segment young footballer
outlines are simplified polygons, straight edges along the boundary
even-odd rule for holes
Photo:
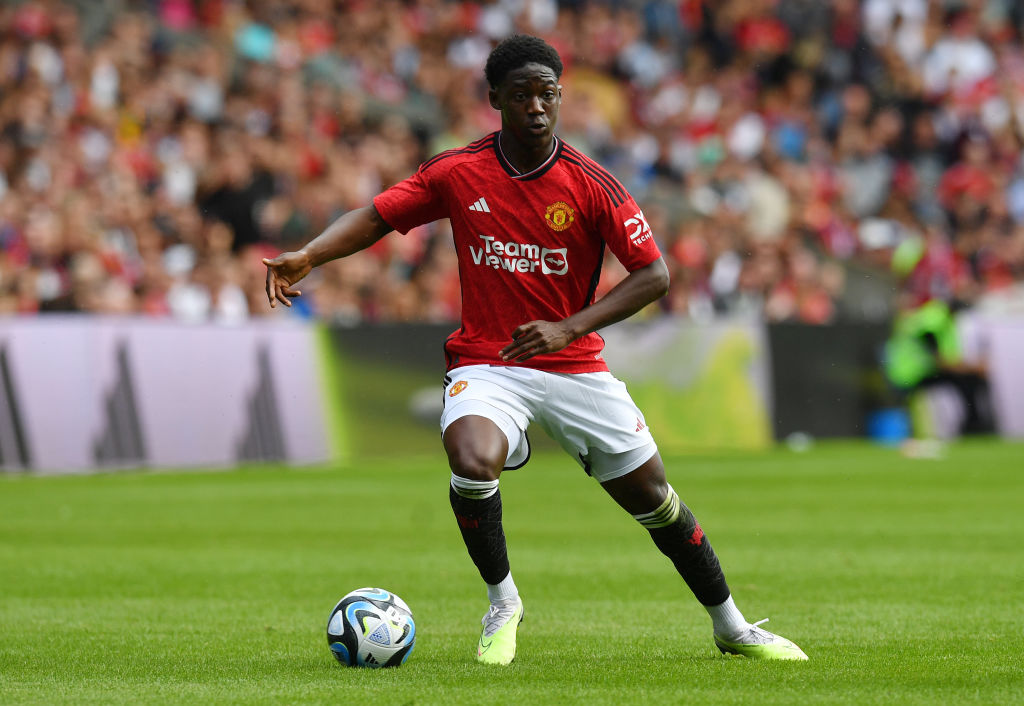
[[[558,52],[539,38],[517,35],[503,41],[490,53],[485,70],[490,105],[501,113],[501,129],[462,148],[446,151],[423,163],[415,174],[378,195],[369,206],[345,214],[302,249],[267,260],[267,293],[272,307],[300,294],[293,286],[319,264],[363,250],[393,230],[403,232],[438,219],[449,218],[459,259],[463,307],[461,326],[445,343],[447,370],[441,428],[451,471],[449,499],[466,546],[486,585],[490,606],[484,618],[475,658],[482,663],[508,665],[516,655],[516,632],[525,611],[507,557],[499,482],[501,471],[525,465],[531,452],[526,430],[535,422],[649,532],[712,618],[714,644],[723,652],[765,659],[808,659],[794,643],[748,622],[735,605],[717,557],[700,525],[666,480],[664,465],[642,414],[602,359],[603,340],[595,331],[635,313],[668,291],[668,271],[640,208],[613,175],[554,135],[563,92],[558,82],[563,68]],[[603,297],[594,299],[605,248],[609,248],[630,273]]]

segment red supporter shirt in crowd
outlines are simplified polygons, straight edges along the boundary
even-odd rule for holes
[[[414,175],[383,192],[373,202],[384,221],[403,234],[421,224],[449,217],[459,260],[463,308],[461,328],[448,338],[445,347],[448,368],[474,364],[510,365],[500,359],[500,350],[511,342],[514,329],[532,320],[559,321],[593,303],[606,244],[628,271],[644,267],[661,256],[641,209],[616,179],[600,166],[556,137],[552,157],[531,172],[520,175],[502,154],[496,132],[463,148],[446,151],[423,163]],[[567,373],[597,372],[609,369],[601,356],[603,338],[590,332],[559,352],[533,357],[522,365],[545,371]]]

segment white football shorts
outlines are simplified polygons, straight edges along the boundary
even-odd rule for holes
[[[546,372],[522,367],[477,365],[455,368],[445,378],[444,409],[441,418],[442,433],[457,419],[471,415],[482,416],[494,422],[508,438],[508,453],[505,463],[505,470],[520,468],[529,460],[530,448],[527,429],[534,421],[547,433],[595,479],[602,482],[623,476],[649,460],[658,450],[642,414],[629,395],[624,384],[608,372],[566,374]]]

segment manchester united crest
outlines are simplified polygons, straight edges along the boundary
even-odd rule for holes
[[[557,231],[562,231],[568,228],[574,222],[574,209],[564,202],[558,201],[548,206],[545,215],[545,220],[548,226]]]
[[[459,381],[452,385],[448,392],[448,397],[454,397],[460,393],[468,387],[468,382],[464,381]]]

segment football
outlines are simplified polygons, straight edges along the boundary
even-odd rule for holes
[[[413,649],[416,635],[415,623],[409,607],[399,596],[380,588],[360,588],[345,595],[336,605],[329,616],[327,628],[327,639],[332,654],[342,665],[377,668],[398,666],[404,663]]]

